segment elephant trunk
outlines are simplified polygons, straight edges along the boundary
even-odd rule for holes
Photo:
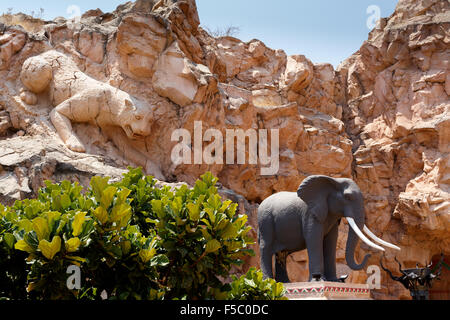
[[[364,268],[370,255],[371,254],[366,254],[361,264],[356,263],[354,256],[355,252],[356,246],[360,237],[355,230],[359,229],[355,223],[352,218],[346,218],[350,225],[348,235],[346,246],[346,255],[345,253],[347,265],[353,270],[360,270]],[[362,224],[361,222],[357,224]]]

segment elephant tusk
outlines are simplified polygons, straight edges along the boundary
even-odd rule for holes
[[[347,220],[350,226],[353,230],[360,238],[360,239],[368,245],[379,250],[384,251],[385,251],[384,248],[381,247],[375,244],[366,237],[361,231],[356,224],[353,218],[347,217],[345,217]]]
[[[385,241],[379,238],[374,234],[371,232],[369,228],[365,225],[364,226],[363,231],[376,242],[387,247],[398,250],[400,251],[401,249],[397,246],[388,242]]]

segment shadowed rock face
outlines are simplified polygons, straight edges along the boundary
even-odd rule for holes
[[[288,56],[281,50],[272,50],[256,39],[246,43],[232,37],[213,38],[201,28],[195,1],[140,1],[120,5],[112,14],[90,9],[78,20],[58,18],[53,21],[43,21],[21,14],[0,16],[0,201],[10,203],[16,199],[35,196],[44,179],[76,180],[85,185],[92,175],[101,174],[119,178],[126,165],[141,165],[149,173],[171,182],[184,181],[191,184],[208,169],[218,176],[223,186],[223,195],[239,202],[249,215],[249,223],[256,227],[256,203],[275,192],[286,190],[294,191],[306,176],[314,174],[353,178],[365,195],[366,223],[379,237],[403,247],[397,257],[404,264],[429,261],[432,256],[449,250],[450,238],[449,165],[450,125],[449,120],[450,62],[450,6],[448,1],[400,0],[392,16],[381,20],[358,51],[335,69],[329,64],[314,64],[303,55]],[[170,141],[174,129],[186,129],[194,139],[194,121],[202,121],[202,135],[209,129],[217,129],[225,139],[227,129],[277,129],[279,134],[279,169],[277,175],[261,176],[262,163],[250,164],[247,143],[245,164],[191,164],[174,164],[170,153],[179,141]],[[87,113],[65,114],[85,152],[75,152],[68,147],[50,114],[62,104],[76,96],[78,79],[89,79],[89,95],[82,95],[77,108]],[[148,126],[137,125],[128,118],[124,123],[114,110],[127,109],[119,103],[124,95],[144,109]],[[288,270],[292,281],[307,281],[307,256],[305,251],[288,256]],[[382,288],[375,291],[375,298],[395,297],[408,298],[408,293],[382,275]],[[337,251],[338,273],[345,273],[345,236],[347,225],[342,225]],[[108,86],[109,98],[102,100],[102,118],[88,117],[98,93]],[[24,63],[31,57],[44,57],[53,50],[62,56],[50,68],[37,58],[35,64]],[[348,281],[364,282],[368,276],[364,271],[352,272]],[[387,266],[394,270],[394,253],[387,249]],[[247,261],[245,269],[259,262],[258,254]],[[378,265],[379,255],[374,254],[368,264]],[[203,140],[203,151],[212,143]],[[128,128],[140,128],[135,136]]]

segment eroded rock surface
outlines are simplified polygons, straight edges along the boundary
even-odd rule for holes
[[[446,1],[415,1],[399,0],[394,15],[385,19],[370,33],[369,38],[357,52],[339,66],[338,70],[347,98],[344,110],[344,120],[347,132],[353,142],[354,167],[353,176],[365,194],[368,225],[389,241],[398,243],[403,248],[396,256],[404,264],[412,268],[418,262],[424,264],[440,253],[449,254],[450,236],[450,171],[449,167],[450,135],[450,98],[447,90],[450,72],[450,3]],[[384,286],[376,293],[380,296],[408,297],[409,293],[400,286],[393,284],[387,275],[383,274]],[[398,265],[393,261],[394,251],[385,253],[390,269],[397,270]],[[380,257],[373,257],[372,263],[377,265]]]
[[[393,15],[381,21],[359,50],[335,70],[329,63],[315,64],[303,55],[287,56],[284,51],[271,49],[259,40],[245,42],[233,37],[214,38],[202,29],[194,0],[140,0],[121,5],[112,13],[103,13],[100,9],[87,11],[79,20],[59,18],[52,21],[43,21],[22,15],[4,15],[0,21],[0,201],[10,203],[16,199],[34,196],[45,179],[57,181],[68,179],[86,185],[90,177],[97,174],[119,178],[127,165],[141,166],[149,173],[169,182],[184,182],[191,184],[207,170],[220,177],[222,195],[240,203],[240,211],[249,213],[249,223],[256,228],[256,204],[276,191],[294,191],[306,176],[314,174],[353,178],[365,194],[368,227],[379,236],[403,248],[397,257],[404,264],[429,261],[435,254],[449,254],[450,202],[449,179],[450,9],[449,1],[427,0],[400,0]],[[227,141],[227,132],[255,133],[257,138],[267,129],[268,151],[276,129],[279,141],[277,173],[268,175],[261,174],[267,163],[251,161],[250,138],[245,139],[247,148],[239,155],[238,138]],[[351,273],[348,281],[364,282],[367,277],[366,271],[352,272],[345,266],[345,239],[347,224],[342,224],[337,252],[338,274]],[[288,257],[288,271],[292,281],[307,281],[307,252],[299,252]],[[174,163],[172,151],[179,141],[173,141],[172,132],[183,128],[190,138],[182,143],[190,155],[190,163]],[[383,287],[373,295],[377,298],[408,298],[408,293],[383,275]],[[195,156],[195,137],[199,138],[201,148],[222,161],[209,162]],[[395,269],[394,252],[387,250],[385,265]],[[258,246],[254,245],[256,256],[248,260],[244,269],[259,263]],[[232,140],[234,155],[228,159],[226,147]],[[380,254],[374,253],[369,264],[379,265]],[[359,259],[368,247],[361,245]],[[264,149],[258,140],[258,150]],[[238,160],[245,153],[244,161]]]

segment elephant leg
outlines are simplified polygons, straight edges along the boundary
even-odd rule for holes
[[[275,279],[277,282],[288,283],[290,282],[287,272],[286,267],[286,260],[288,253],[289,252],[283,251],[276,253],[275,271],[275,275],[276,273]]]
[[[273,254],[272,247],[271,245],[265,244],[261,242],[260,245],[260,264],[261,270],[263,274],[263,278],[265,279],[269,278],[273,278],[272,261]]]
[[[324,238],[323,248],[324,256],[324,269],[325,277],[327,281],[338,281],[336,274],[336,250],[338,235],[338,228],[339,224],[337,223]]]
[[[323,226],[317,223],[313,223],[307,226],[306,234],[305,238],[309,261],[309,280],[316,279],[324,280],[324,267],[323,244]]]
[[[267,212],[263,212],[261,216],[262,218],[258,220],[258,241],[260,249],[260,267],[263,274],[263,279],[273,278],[272,260],[274,253],[274,242],[275,238],[274,229],[274,225],[272,215]],[[257,214],[260,215],[260,212]]]

